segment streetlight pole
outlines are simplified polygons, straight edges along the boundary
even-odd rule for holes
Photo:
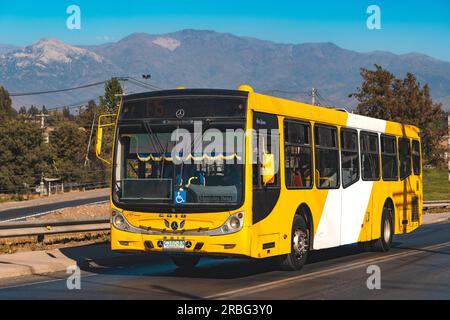
[[[150,74],[143,74],[142,77],[145,81],[146,85],[148,81],[151,77],[151,75]]]

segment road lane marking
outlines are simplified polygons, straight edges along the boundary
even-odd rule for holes
[[[5,223],[17,221],[22,220],[28,218],[38,217],[44,215],[46,215],[52,213],[68,208],[73,208],[78,206],[87,205],[93,205],[105,203],[109,202],[109,200],[103,200],[94,202],[90,203],[87,203],[79,205],[62,207],[58,209],[48,211],[34,214],[23,216],[6,220],[4,220],[0,221],[0,223]],[[0,213],[1,215],[1,211]]]
[[[295,281],[314,279],[335,274],[338,273],[351,270],[370,264],[374,264],[388,261],[400,258],[412,256],[424,253],[423,251],[411,251],[394,254],[387,256],[370,259],[363,261],[347,264],[330,269],[304,274],[257,285],[228,291],[217,294],[204,297],[204,299],[227,299],[254,293],[265,290],[267,290],[282,286],[286,284],[290,284]],[[449,246],[450,242],[445,242],[447,243],[438,244],[426,247],[417,248],[417,250],[435,250]]]
[[[67,277],[62,277],[60,278],[52,279],[48,280],[44,280],[35,282],[18,284],[17,285],[13,285],[2,287],[0,287],[0,291],[10,289],[20,288],[22,287],[38,285],[43,284],[58,282],[67,280]],[[94,276],[99,274],[91,273],[82,275],[81,278],[82,279]],[[46,275],[41,275],[37,274],[36,276],[44,276]]]

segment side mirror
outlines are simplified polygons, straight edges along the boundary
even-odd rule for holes
[[[103,134],[103,129],[107,127],[112,127],[116,125],[115,120],[117,116],[116,114],[107,114],[105,115],[100,115],[98,119],[97,131],[96,148],[96,150],[95,148],[97,158],[106,163],[110,165],[111,161],[106,159],[102,156]]]
[[[275,159],[274,154],[267,153],[263,153],[262,165],[262,169],[263,185],[274,183],[275,177]]]

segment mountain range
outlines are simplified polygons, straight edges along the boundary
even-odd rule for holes
[[[18,93],[53,90],[79,86],[104,80],[114,76],[132,76],[140,78],[142,74],[150,73],[152,77],[147,83],[168,89],[178,86],[216,88],[236,88],[239,84],[248,83],[258,92],[269,92],[297,100],[310,101],[308,94],[313,86],[321,93],[319,102],[351,109],[357,102],[347,96],[361,85],[360,68],[371,68],[377,63],[402,78],[408,72],[414,73],[422,84],[429,83],[435,100],[443,103],[446,110],[450,109],[450,62],[442,61],[417,53],[399,55],[380,51],[362,53],[345,49],[331,43],[285,44],[205,30],[194,30],[190,29],[167,34],[155,35],[143,33],[134,33],[116,42],[93,46],[70,45],[53,38],[45,38],[32,45],[22,48],[9,45],[0,45],[0,84],[6,87],[10,93]],[[48,108],[66,105],[74,105],[100,96],[103,91],[102,85],[78,90],[39,95],[13,96],[14,107],[34,105],[44,105]],[[127,93],[146,89],[124,82]]]

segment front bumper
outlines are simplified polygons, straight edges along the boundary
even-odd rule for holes
[[[248,228],[244,227],[239,231],[232,234],[212,236],[208,235],[192,235],[172,234],[168,233],[153,235],[124,231],[118,229],[111,225],[111,249],[115,251],[148,252],[181,253],[199,254],[204,255],[236,255],[251,256],[250,250],[251,246]],[[190,241],[192,245],[188,248],[181,250],[165,250],[158,246],[158,242],[166,240],[179,240]]]

